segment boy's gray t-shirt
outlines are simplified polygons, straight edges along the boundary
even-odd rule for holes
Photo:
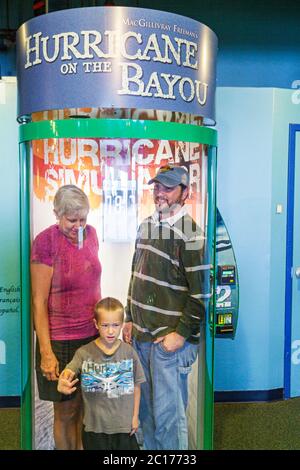
[[[136,351],[128,344],[121,341],[120,345],[113,355],[106,355],[93,341],[77,350],[72,360],[66,367],[74,371],[76,375],[81,375],[81,387],[84,405],[84,423],[86,432],[91,432],[111,434],[120,433],[130,433],[133,413],[134,399],[134,384],[138,384],[145,381],[144,373]]]

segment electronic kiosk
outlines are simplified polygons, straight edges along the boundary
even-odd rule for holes
[[[235,338],[238,318],[239,294],[238,270],[232,243],[227,228],[221,215],[217,208],[216,246],[216,293],[215,316],[215,336],[218,338]]]
[[[37,391],[35,373],[35,336],[31,314],[30,265],[30,252],[33,240],[46,228],[56,223],[53,211],[53,199],[60,186],[72,184],[82,189],[89,199],[88,224],[95,229],[99,243],[99,259],[101,263],[101,295],[115,297],[126,305],[137,229],[143,220],[154,212],[152,189],[148,182],[162,165],[169,164],[186,167],[190,178],[189,194],[185,207],[203,234],[200,245],[205,255],[201,300],[205,313],[199,333],[199,355],[189,375],[188,427],[189,449],[211,449],[213,445],[213,362],[215,306],[215,278],[222,297],[235,285],[235,267],[231,259],[215,273],[216,207],[216,131],[209,126],[214,124],[215,77],[217,38],[208,27],[192,19],[160,11],[118,7],[91,7],[54,12],[28,21],[18,29],[18,65],[21,189],[21,265],[22,337],[22,448],[49,449],[54,448],[52,430],[53,416],[52,403],[40,399]],[[223,314],[223,332],[230,324],[230,309]]]

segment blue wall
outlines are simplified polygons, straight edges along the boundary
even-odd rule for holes
[[[234,341],[226,339],[216,339],[215,370],[215,389],[221,391],[269,390],[283,388],[284,356],[285,295],[286,213],[288,146],[289,122],[300,123],[300,106],[292,103],[292,90],[245,88],[220,88],[217,92],[217,117],[219,133],[218,168],[218,206],[229,231],[235,251],[239,271],[240,285],[240,304],[238,328]],[[284,210],[281,214],[276,213],[276,204],[281,204]]]
[[[224,219],[231,237],[238,265],[240,286],[240,311],[237,332],[234,341],[227,339],[216,340],[215,372],[215,390],[258,390],[268,388],[271,381],[273,387],[279,382],[278,371],[274,368],[270,372],[267,357],[271,354],[269,336],[269,301],[268,294],[269,278],[270,228],[267,222],[270,216],[271,194],[272,146],[272,90],[242,89],[223,88],[217,91],[217,119],[219,132],[218,165],[218,207]]]

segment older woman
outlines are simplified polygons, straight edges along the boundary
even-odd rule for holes
[[[54,199],[54,212],[58,223],[49,227],[38,235],[33,242],[31,257],[31,271],[33,314],[35,328],[37,337],[36,360],[37,381],[40,399],[54,402],[54,440],[57,449],[78,449],[81,445],[80,437],[81,427],[81,394],[76,392],[68,397],[57,392],[57,381],[60,373],[71,359],[78,347],[93,340],[98,335],[93,320],[93,307],[100,298],[100,285],[101,267],[98,257],[98,241],[95,229],[86,223],[89,210],[89,201],[84,192],[74,185],[65,185],[58,190]]]

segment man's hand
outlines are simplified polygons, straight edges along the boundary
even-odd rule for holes
[[[122,334],[123,334],[123,338],[124,342],[131,344],[132,342],[132,322],[126,322],[123,327]]]
[[[76,389],[75,385],[78,381],[79,379],[77,378],[73,380],[75,374],[72,370],[68,369],[65,369],[61,374],[59,378],[58,383],[57,390],[61,393],[68,395],[72,394]]]
[[[51,353],[47,353],[41,354],[41,369],[43,376],[49,380],[50,381],[57,381],[59,376],[59,363],[54,353],[52,351]]]
[[[169,352],[174,352],[179,349],[183,346],[185,342],[185,338],[177,333],[178,332],[172,332],[164,336],[160,337],[153,342],[156,343],[163,342],[163,346],[166,351]]]

